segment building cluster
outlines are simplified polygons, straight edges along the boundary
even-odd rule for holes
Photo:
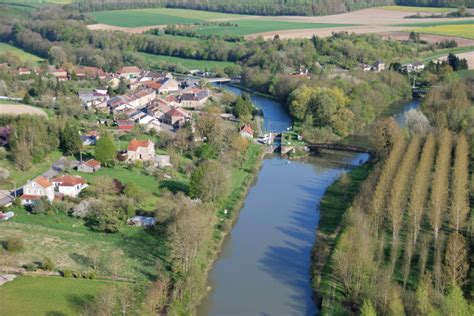
[[[111,114],[118,129],[128,131],[138,124],[143,125],[147,131],[152,129],[159,131],[163,129],[172,130],[182,127],[185,123],[191,120],[191,116],[188,110],[201,110],[211,95],[211,91],[200,86],[197,80],[177,80],[172,74],[153,71],[144,71],[137,67],[131,66],[120,69],[109,82],[110,87],[117,86],[121,80],[126,80],[130,89],[128,93],[111,97],[107,93],[107,89],[101,88],[78,92],[83,106],[87,109],[91,108],[103,112]]]

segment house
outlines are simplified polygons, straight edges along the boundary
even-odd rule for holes
[[[210,95],[208,89],[193,88],[189,90],[191,91],[186,92],[181,95],[180,101],[180,105],[183,107],[195,108],[199,108],[203,106],[208,99]]]
[[[128,220],[128,224],[131,225],[141,227],[151,227],[156,225],[156,219],[152,217],[140,216],[134,216]]]
[[[132,161],[139,160],[148,160],[152,159],[155,155],[155,146],[153,142],[149,140],[139,140],[135,139],[131,141],[130,142],[127,149],[127,159]]]
[[[100,137],[100,134],[96,131],[89,131],[80,137],[82,141],[84,146],[86,146],[95,145],[98,139],[99,141]]]
[[[119,130],[125,131],[129,131],[133,129],[135,125],[135,124],[133,121],[129,120],[118,120],[117,122],[117,126]]]
[[[239,132],[241,136],[246,137],[244,138],[249,138],[253,139],[254,131],[248,124],[246,124],[241,127]]]
[[[92,159],[82,162],[78,165],[77,170],[81,172],[88,173],[93,173],[97,171],[101,168],[101,164],[99,161]]]
[[[154,90],[150,89],[144,89],[136,92],[130,95],[126,95],[128,103],[132,106],[136,108],[142,108],[146,106],[149,103],[156,98],[156,93]]]
[[[143,82],[156,81],[161,79],[165,77],[162,73],[154,71],[143,71],[137,79],[138,82]]]
[[[165,113],[171,110],[171,107],[167,104],[169,103],[161,99],[158,98],[154,100],[147,106],[146,111],[146,113],[160,120],[162,119]]]
[[[105,102],[110,98],[107,94],[103,94],[95,91],[85,90],[80,90],[78,94],[82,104],[86,109],[90,107],[95,107]]]
[[[55,189],[60,195],[72,197],[77,197],[82,190],[88,186],[84,178],[78,176],[66,175],[62,175],[62,176],[54,178],[50,181],[53,183]]]
[[[183,126],[185,122],[189,119],[190,119],[190,115],[185,111],[183,109],[177,108],[172,108],[172,109],[164,114],[163,119],[162,118],[163,123],[179,127]]]
[[[90,79],[98,79],[103,80],[107,78],[107,74],[100,68],[96,67],[84,66],[80,66],[82,67],[77,67],[75,70],[76,75],[79,80]]]
[[[31,70],[27,68],[21,67],[20,67],[16,70],[18,71],[18,75],[29,75],[31,74]]]
[[[147,114],[142,113],[145,115],[138,120],[138,124],[142,125],[144,126],[146,131],[149,131],[153,129],[157,132],[161,130],[161,124],[158,119],[157,119],[154,117]]]
[[[49,66],[48,69],[48,73],[53,76],[59,81],[67,81],[68,79],[68,75],[66,70],[62,68],[56,68],[53,66]]]
[[[44,197],[50,202],[54,200],[54,186],[45,176],[39,176],[33,180],[27,182],[23,187],[23,194],[21,197],[21,203],[24,205],[32,205],[37,201]]]
[[[175,93],[179,91],[179,84],[175,79],[166,77],[165,78],[159,81],[160,85],[161,85],[158,90],[159,95],[160,94],[164,94]]]
[[[123,67],[117,72],[118,76],[129,80],[135,79],[139,77],[141,72],[141,69],[135,66],[127,66]]]
[[[377,61],[373,64],[373,65],[371,70],[376,72],[380,72],[384,70],[385,70],[385,63],[379,60]]]
[[[413,70],[417,71],[421,71],[424,70],[425,66],[422,62],[418,61],[417,61],[412,64],[413,66]]]

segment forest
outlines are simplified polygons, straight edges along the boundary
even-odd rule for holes
[[[179,8],[192,9],[232,13],[255,15],[323,15],[334,14],[357,10],[372,7],[394,4],[412,6],[451,7],[457,7],[461,6],[472,7],[474,6],[473,0],[256,0],[242,0],[238,1],[230,0],[151,0],[144,1],[116,0],[108,0],[104,1],[94,0],[77,0],[68,6],[83,12],[94,11],[132,9],[158,7]]]

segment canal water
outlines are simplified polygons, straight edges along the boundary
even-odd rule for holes
[[[368,159],[367,154],[328,151],[301,161],[292,161],[276,156],[269,156],[264,159],[255,184],[250,188],[239,217],[233,228],[224,241],[222,251],[209,275],[208,281],[211,290],[198,308],[198,315],[234,316],[301,315],[314,315],[319,313],[312,299],[310,272],[311,252],[319,219],[319,202],[325,191],[346,169],[348,165],[360,165]],[[263,111],[267,130],[284,130],[291,125],[291,119],[288,114],[278,102],[258,95],[251,95],[253,102]],[[240,89],[224,86],[232,92],[238,94]]]

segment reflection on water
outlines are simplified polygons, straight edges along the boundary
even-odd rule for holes
[[[210,274],[209,281],[212,290],[199,308],[198,315],[313,315],[318,312],[311,298],[310,269],[310,256],[319,217],[318,204],[326,189],[345,169],[331,166],[328,162],[347,165],[358,164],[369,158],[366,154],[340,153],[328,152],[301,162],[296,162],[273,156],[264,160],[256,183],[250,190],[237,223],[225,241],[221,255]]]

